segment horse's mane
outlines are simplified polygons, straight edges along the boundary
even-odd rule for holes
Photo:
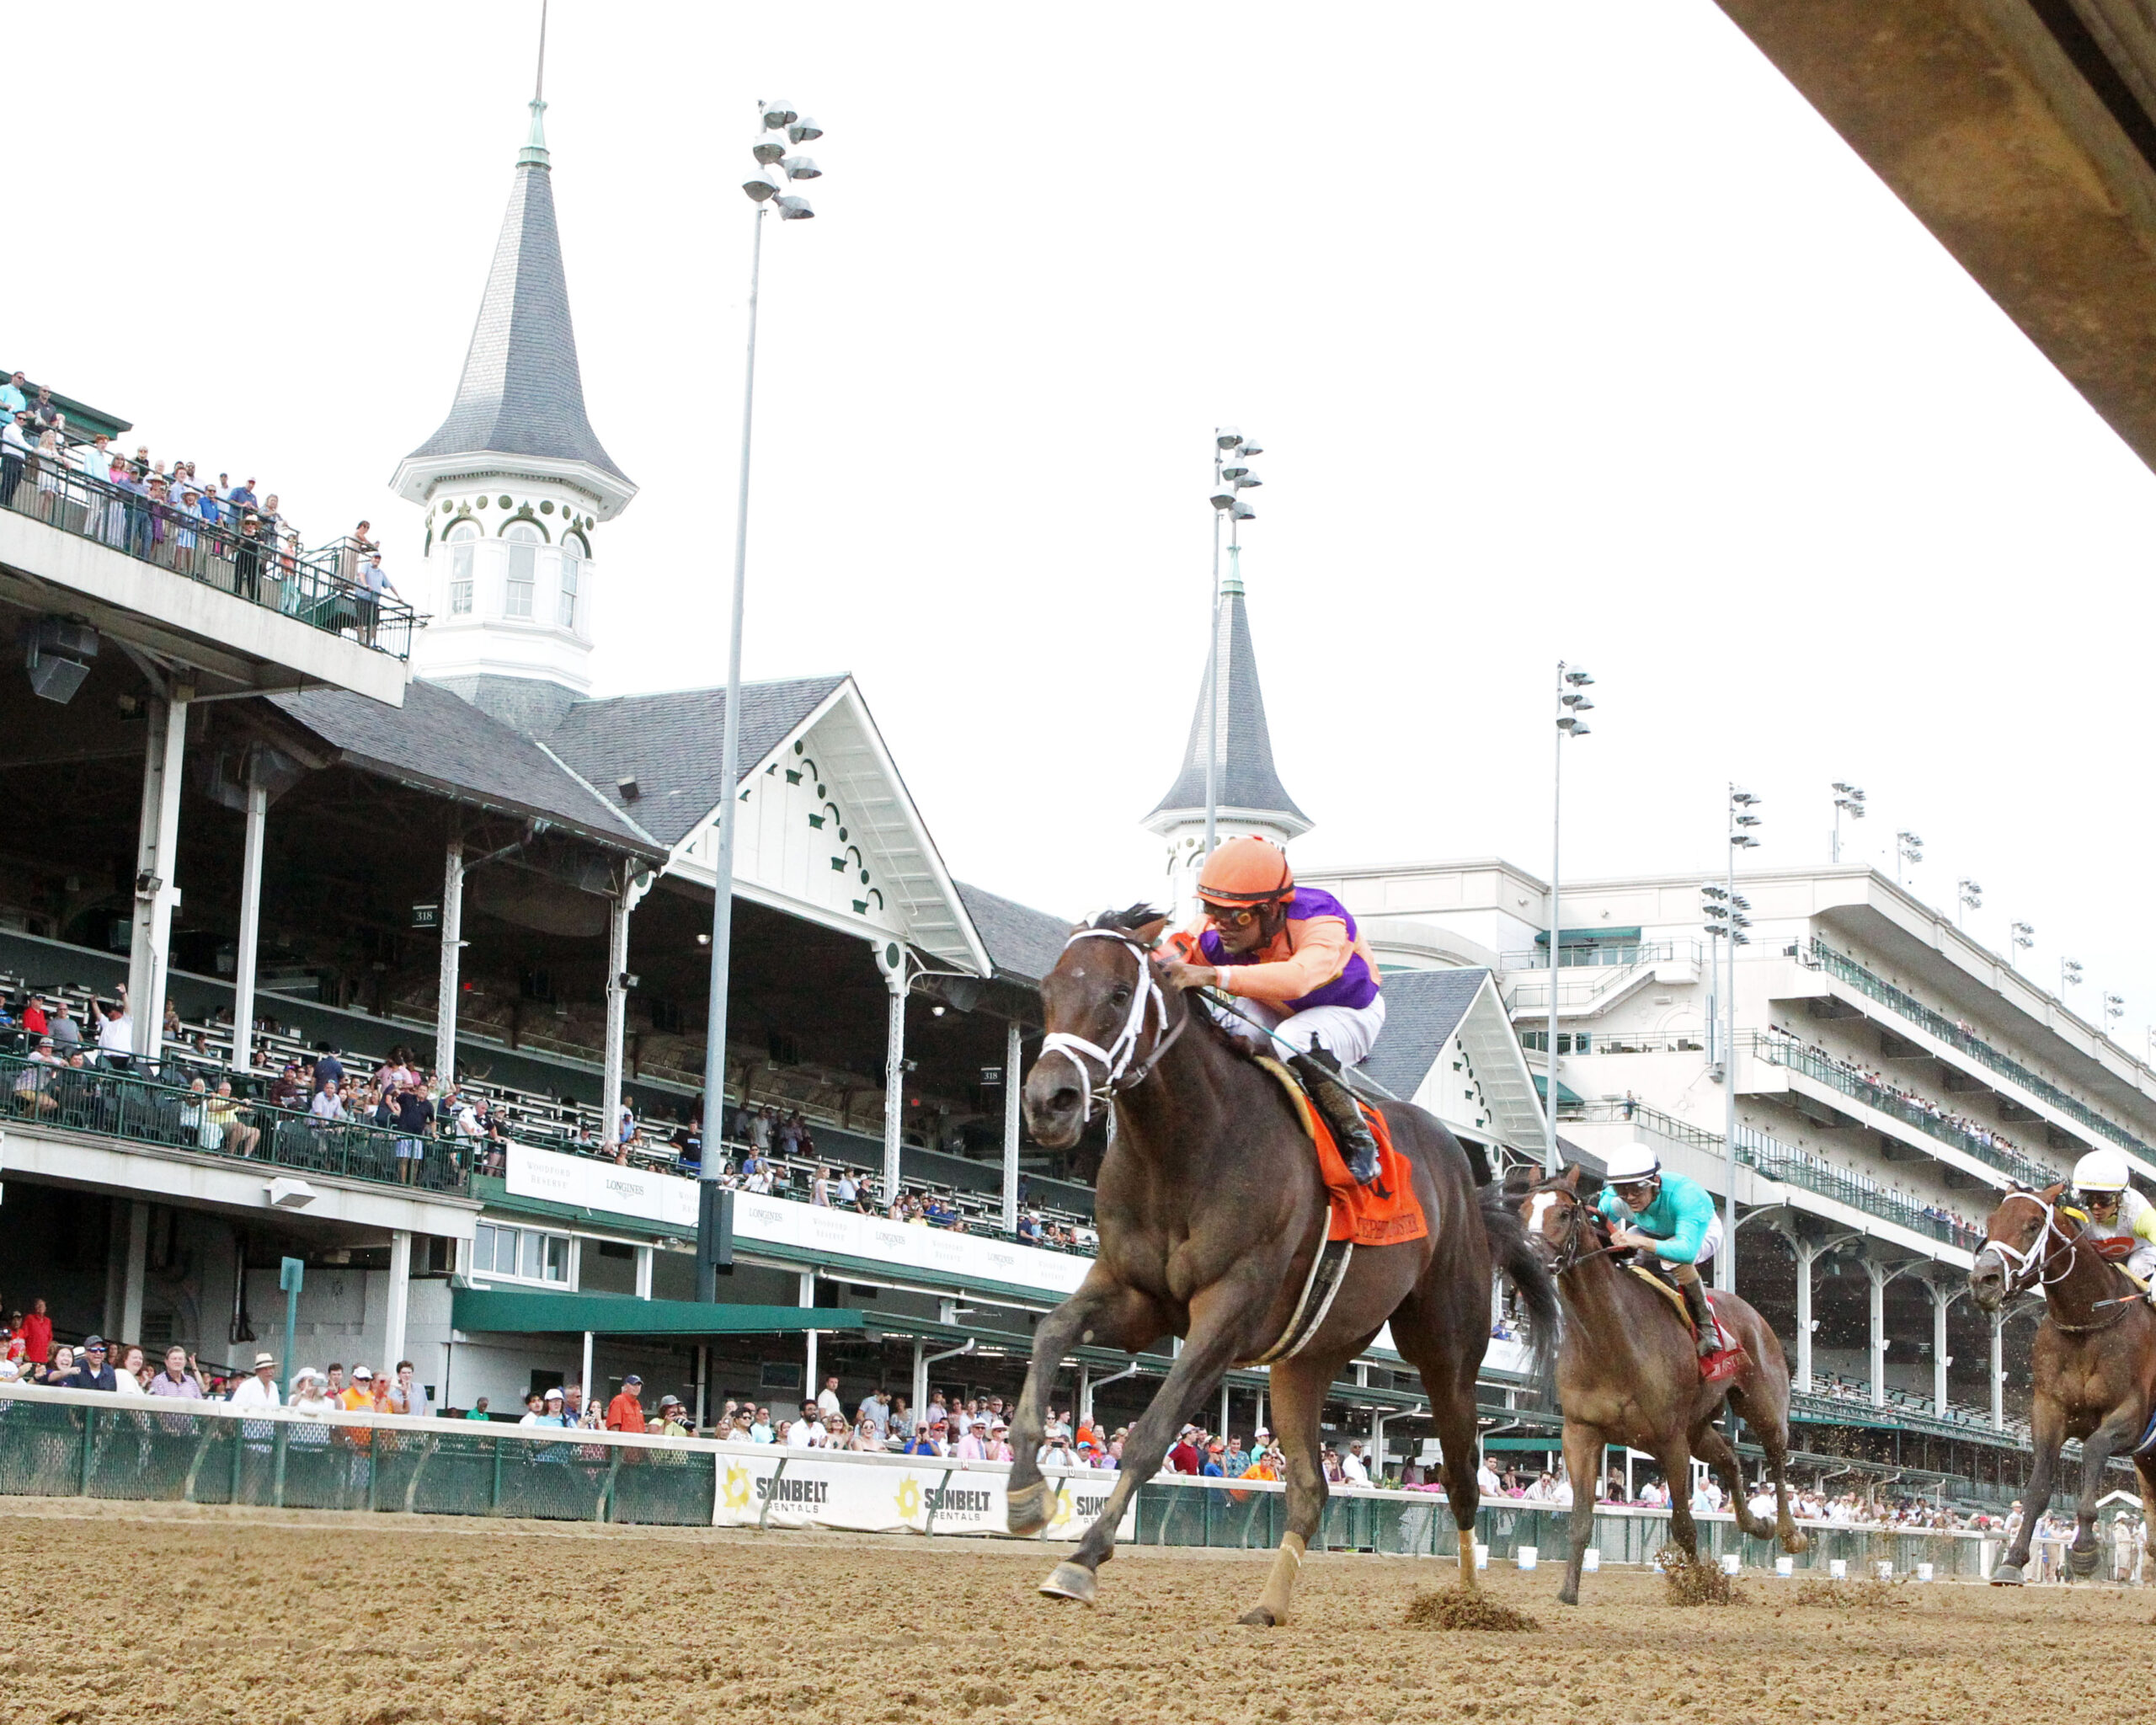
[[[1111,909],[1104,911],[1086,926],[1092,929],[1127,934],[1151,923],[1166,920],[1166,913],[1144,901],[1139,901],[1120,911]]]

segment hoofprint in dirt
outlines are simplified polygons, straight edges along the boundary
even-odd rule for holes
[[[1402,1616],[1419,1590],[1457,1583],[1449,1563],[1314,1554],[1289,1626],[1260,1631],[1232,1621],[1270,1555],[1124,1548],[1095,1610],[1073,1613],[1038,1596],[1038,1548],[915,1537],[636,1530],[373,1516],[237,1520],[67,1503],[40,1515],[19,1501],[0,1505],[0,1625],[14,1650],[0,1717],[12,1722],[494,1722],[499,1725],[728,1717],[848,1725],[905,1708],[993,1725],[1057,1717],[1140,1722],[1406,1722],[1465,1716],[1595,1721],[1663,1719],[2019,1722],[2036,1694],[2047,1722],[2119,1719],[2116,1685],[2060,1677],[2111,1670],[2150,1634],[2151,1593],[2095,1587],[2009,1590],[1911,1583],[1893,1611],[1839,1611],[1795,1603],[1796,1584],[1747,1577],[1738,1606],[1673,1609],[1652,1573],[1605,1572],[1580,1608],[1553,1611],[1547,1574],[1486,1571],[1488,1595],[1542,1621],[1534,1633],[1403,1629]]]

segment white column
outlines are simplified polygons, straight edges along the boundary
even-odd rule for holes
[[[387,1338],[382,1369],[393,1377],[399,1361],[405,1356],[413,1245],[413,1235],[408,1229],[392,1231],[387,1306]]]
[[[904,1115],[906,980],[903,968],[886,978],[889,993],[885,1102],[883,1204],[886,1210],[900,1189],[901,1132]]]
[[[1225,1437],[1228,1429],[1230,1413],[1230,1393],[1229,1385],[1224,1381],[1220,1391],[1219,1422],[1215,1429],[1216,1434]]]
[[[1078,1423],[1090,1424],[1091,1420],[1093,1400],[1093,1390],[1089,1367],[1081,1365],[1079,1376]]]
[[[1814,1334],[1813,1322],[1813,1265],[1818,1254],[1817,1247],[1802,1239],[1792,1239],[1797,1275],[1796,1290],[1796,1358],[1794,1387],[1800,1393],[1811,1393],[1815,1389],[1812,1366]]]
[[[1890,1273],[1880,1264],[1866,1260],[1865,1266],[1870,1282],[1869,1312],[1870,1398],[1874,1407],[1884,1407],[1886,1400],[1884,1376],[1886,1344],[1884,1326],[1884,1291]]]
[[[1935,1413],[1943,1418],[1946,1408],[1948,1381],[1948,1315],[1953,1293],[1934,1280],[1927,1279],[1926,1284],[1933,1303],[1933,1397]]]
[[[124,1344],[140,1341],[147,1270],[147,1246],[150,1205],[138,1200],[129,1204],[124,1271],[115,1327],[109,1332],[107,1340],[111,1345],[108,1359],[116,1364]]]
[[[136,1051],[145,1065],[153,1064],[161,1054],[172,913],[181,900],[174,879],[187,711],[191,688],[175,684],[170,700],[153,696],[147,703],[149,725],[138,836],[137,870],[128,981],[129,1008],[133,1020]]]
[[[452,838],[446,846],[442,901],[440,911],[440,945],[437,1005],[435,1066],[441,1086],[447,1089],[455,1081],[462,941],[461,932],[464,873],[464,850],[462,838]]]
[[[582,1388],[585,1407],[590,1408],[595,1397],[598,1395],[598,1389],[594,1381],[594,1332],[588,1331],[583,1333],[581,1360]]]
[[[2003,1308],[1992,1317],[1990,1344],[1990,1388],[1991,1423],[1993,1431],[2004,1431],[2004,1395],[2003,1330],[2005,1315]]]
[[[604,1140],[611,1142],[618,1130],[623,1081],[627,990],[625,979],[628,968],[629,926],[632,907],[627,864],[616,869],[616,891],[610,906],[607,973],[606,988],[606,1017],[601,1114]]]
[[[648,1300],[651,1298],[654,1282],[655,1247],[647,1244],[635,1247],[635,1287],[636,1297]]]
[[[1002,1186],[1002,1227],[1006,1233],[1015,1232],[1018,1216],[1019,1157],[1021,1114],[1022,1026],[1014,1019],[1006,1026],[1006,1047],[1004,1070],[1004,1127]]]
[[[254,780],[251,765],[247,788],[238,927],[236,953],[232,1049],[230,1064],[235,1071],[252,1071],[252,1034],[257,981],[264,850],[266,830],[267,790]]]
[[[819,1373],[819,1332],[813,1328],[805,1332],[805,1373],[803,1401],[814,1400],[820,1389]],[[815,1276],[813,1270],[803,1270],[798,1278],[798,1306],[813,1310],[815,1303]]]
[[[912,1397],[910,1406],[917,1424],[924,1416],[928,1395],[926,1343],[917,1339],[913,1347]]]

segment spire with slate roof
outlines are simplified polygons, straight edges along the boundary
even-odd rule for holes
[[[590,687],[593,528],[617,516],[638,490],[599,441],[586,414],[555,212],[543,120],[544,9],[527,137],[515,161],[511,192],[454,401],[439,430],[400,462],[391,483],[398,494],[427,510],[424,608],[432,615],[414,655],[420,673],[471,697],[490,678],[542,679],[580,696]]]
[[[1218,752],[1215,772],[1218,838],[1254,833],[1284,844],[1315,825],[1289,796],[1275,767],[1238,559],[1231,559],[1230,572],[1222,584],[1218,617],[1217,665]],[[1203,676],[1181,770],[1165,797],[1141,824],[1169,843],[1168,870],[1179,905],[1194,899],[1195,872],[1203,846],[1206,797],[1206,750],[1214,732],[1209,723]]]

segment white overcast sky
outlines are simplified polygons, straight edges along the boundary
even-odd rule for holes
[[[1158,889],[1158,846],[1136,825],[1171,780],[1200,676],[1209,568],[1210,429],[1237,422],[1268,446],[1244,566],[1281,775],[1318,827],[1298,848],[1307,864],[1502,854],[1540,874],[1549,865],[1550,681],[1561,654],[1596,673],[1596,731],[1568,762],[1567,874],[1718,867],[1727,778],[1765,796],[1764,862],[1824,861],[1833,778],[1869,789],[1858,852],[1888,857],[1897,826],[1928,841],[1916,887],[1944,905],[1963,874],[1988,889],[1971,931],[1998,945],[2009,915],[2037,926],[2036,975],[2068,952],[2130,1003],[2127,1041],[2156,1012],[2156,926],[2136,887],[2153,825],[2142,782],[2151,475],[1709,0],[1308,7],[658,7],[556,0],[547,81],[555,186],[592,423],[643,494],[598,540],[603,692],[723,681],[750,222],[739,185],[757,97],[783,96],[823,122],[816,220],[767,237],[746,660],[750,677],[854,671],[955,873],[1063,913]],[[530,92],[536,0],[105,10],[91,33],[74,7],[12,11],[8,52],[64,142],[17,141],[1,362],[135,420],[156,453],[256,474],[317,538],[371,516],[414,587],[419,518],[385,483],[447,409],[499,222]]]

